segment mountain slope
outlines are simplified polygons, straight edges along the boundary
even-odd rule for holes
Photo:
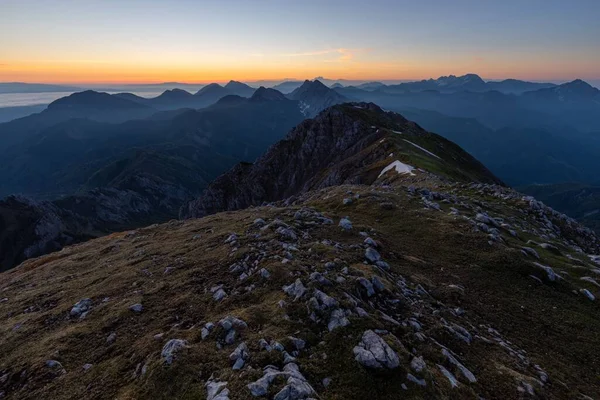
[[[573,221],[538,202],[500,185],[450,181],[449,170],[461,164],[450,164],[443,175],[414,170],[415,176],[388,170],[370,185],[344,185],[306,192],[288,200],[187,221],[179,221],[104,237],[26,262],[8,273],[0,274],[0,332],[0,390],[7,399],[221,398],[330,399],[505,399],[509,398],[582,399],[599,397],[600,345],[596,274],[600,266],[586,255],[600,250],[597,238]],[[310,168],[314,159],[296,156],[301,168]],[[363,117],[381,112],[369,108],[355,109]],[[399,117],[371,119],[377,125]],[[449,142],[437,142],[445,147],[426,148],[441,153]],[[485,171],[477,168],[482,179],[493,180]],[[393,140],[390,132],[382,144]]]
[[[239,164],[234,169],[218,178],[205,190],[199,199],[189,204],[182,212],[183,217],[198,217],[220,211],[240,209],[265,202],[279,200],[309,190],[348,183],[371,184],[385,166],[398,159],[415,167],[423,167],[452,179],[500,183],[497,179],[478,162],[451,142],[423,130],[417,125],[408,121],[398,114],[385,112],[373,104],[359,103],[334,106],[322,112],[313,120],[305,121],[297,127],[283,140],[274,145],[254,164]]]

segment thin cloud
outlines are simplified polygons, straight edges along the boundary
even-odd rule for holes
[[[330,49],[328,50],[324,50],[308,52],[298,53],[292,53],[284,54],[281,56],[290,57],[306,57],[324,55],[329,54],[336,53],[340,52],[338,51],[344,49]]]
[[[283,54],[280,56],[287,57],[314,57],[328,55],[337,55],[336,58],[324,60],[324,62],[330,63],[343,62],[348,62],[352,61],[356,53],[362,51],[361,49],[335,48],[337,49],[329,49],[316,51],[297,53],[293,53]]]

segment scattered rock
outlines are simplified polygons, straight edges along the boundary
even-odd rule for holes
[[[359,284],[365,289],[367,297],[371,297],[371,296],[375,295],[375,291],[373,287],[373,284],[365,278],[361,277],[356,279],[357,283]]]
[[[222,301],[227,295],[225,291],[221,288],[220,287],[213,295],[213,299],[218,302]]]
[[[177,352],[184,348],[188,347],[187,344],[188,344],[186,340],[178,339],[170,339],[164,346],[162,350],[161,355],[165,363],[171,365],[175,357]]]
[[[350,324],[349,320],[347,319],[345,314],[344,311],[339,308],[332,311],[328,325],[328,329],[330,332],[337,328],[346,326]]]
[[[294,301],[296,301],[301,298],[305,294],[307,290],[300,279],[298,278],[294,283],[283,287],[284,292],[290,296],[294,297]]]
[[[205,386],[207,390],[207,400],[229,400],[229,391],[226,387],[228,382],[220,382],[209,380]]]
[[[72,308],[70,312],[70,316],[74,318],[79,318],[83,319],[91,309],[92,304],[92,300],[88,298],[85,298],[76,303]]]
[[[111,344],[115,342],[117,337],[116,332],[112,332],[107,338],[106,340],[107,344]]]
[[[439,369],[442,373],[448,380],[449,381],[452,388],[455,388],[459,386],[459,383],[455,376],[449,371],[444,367],[441,365],[437,365]]]
[[[595,296],[587,289],[580,289],[580,292],[585,295],[588,299],[593,301],[595,300]]]
[[[418,373],[420,373],[426,369],[427,367],[425,362],[422,356],[418,356],[420,357],[414,357],[411,362],[410,366],[412,370]]]
[[[207,322],[201,330],[201,336],[202,340],[205,340],[210,334],[214,328],[216,326],[211,322]]]
[[[416,377],[410,373],[407,373],[407,380],[416,384],[419,386],[424,387],[427,385],[425,380],[424,379],[420,379]]]
[[[348,217],[346,216],[340,220],[339,225],[342,229],[347,231],[352,229],[352,223]]]
[[[370,247],[368,247],[365,252],[365,258],[371,263],[375,263],[381,260],[381,257],[379,253],[374,248]]]
[[[371,330],[367,330],[363,334],[361,342],[353,350],[356,360],[362,365],[368,368],[384,368],[393,369],[399,367],[399,360],[398,356],[391,348],[381,337]]]
[[[141,313],[143,311],[143,307],[142,304],[136,303],[138,304],[131,305],[128,309],[137,314]]]

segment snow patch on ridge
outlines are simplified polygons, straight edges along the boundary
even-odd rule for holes
[[[397,160],[393,162],[384,168],[379,175],[378,178],[385,174],[387,172],[393,169],[395,169],[398,174],[403,174],[416,175],[412,172],[415,168],[411,166],[403,163]]]
[[[435,158],[441,159],[440,157],[424,148],[416,144],[405,139],[402,139],[406,142],[414,146],[432,156],[437,157]]]

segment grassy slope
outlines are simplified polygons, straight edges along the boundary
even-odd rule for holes
[[[281,355],[257,351],[258,338],[274,338],[284,342],[289,334],[307,339],[309,346],[297,359],[302,371],[323,399],[474,398],[478,395],[488,399],[520,398],[516,388],[520,380],[532,381],[539,398],[575,398],[580,393],[600,397],[598,381],[600,358],[600,321],[597,304],[571,292],[571,278],[559,283],[539,283],[528,275],[543,277],[517,249],[525,242],[509,238],[509,246],[489,246],[486,235],[472,232],[467,222],[443,212],[423,209],[418,198],[410,197],[403,189],[375,191],[368,187],[338,187],[309,196],[307,203],[337,221],[347,214],[355,225],[351,233],[342,232],[336,225],[305,227],[311,239],[301,239],[293,261],[284,265],[278,258],[268,258],[259,263],[273,274],[266,282],[256,274],[243,283],[227,271],[230,264],[263,248],[271,257],[284,254],[272,231],[254,239],[250,227],[254,218],[281,219],[292,224],[295,208],[256,208],[146,228],[132,233],[115,234],[24,263],[19,268],[0,276],[0,296],[9,300],[0,304],[0,313],[7,316],[0,324],[0,371],[9,371],[9,398],[157,398],[205,399],[204,382],[213,374],[228,381],[232,399],[252,398],[244,385],[260,377],[260,368],[268,364],[281,365]],[[392,293],[399,275],[406,278],[411,288],[420,283],[433,297],[414,303],[402,302],[393,316],[402,321],[417,314],[428,340],[420,342],[410,327],[392,325],[375,316],[377,307],[389,307],[379,298],[366,306],[373,318],[350,317],[350,326],[328,333],[307,319],[305,304],[291,302],[280,288],[296,279],[288,275],[295,272],[308,284],[307,274],[314,268],[324,272],[323,263],[338,258],[336,272],[344,265],[350,267],[350,276],[370,276],[378,272],[363,263],[364,249],[349,246],[363,243],[359,230],[371,231],[372,236],[383,243],[382,255],[392,266],[392,274],[381,277]],[[363,369],[353,359],[352,350],[365,329],[386,328],[400,340],[391,344],[400,355],[401,367],[391,372],[375,373]],[[232,372],[227,357],[234,347],[216,350],[217,330],[207,341],[200,341],[200,327],[207,321],[215,322],[227,315],[241,316],[250,326],[241,335],[251,348],[250,366],[241,373]],[[452,390],[435,365],[445,363],[432,339],[451,348],[479,381]],[[469,345],[456,339],[441,324],[441,317],[466,327],[472,332],[491,339],[487,326],[497,329],[513,348],[527,350],[528,367],[500,346],[476,339]],[[427,386],[424,390],[409,383],[407,392],[402,390],[412,349],[428,361]],[[190,345],[171,366],[163,365],[159,355],[166,338],[186,338]],[[94,308],[84,321],[70,321],[67,315],[73,304],[85,296],[94,299]],[[239,288],[241,292],[215,304],[208,289],[222,282],[229,292]],[[349,276],[345,283],[324,290],[344,303],[342,291],[358,295]],[[530,379],[532,364],[538,364],[549,374],[549,382],[541,387]],[[571,271],[567,257],[542,253],[543,262]],[[55,378],[43,364],[50,359],[60,360],[68,373]],[[488,199],[495,215],[511,215],[515,210],[496,200]],[[223,242],[232,231],[242,235],[238,251]],[[348,189],[362,195],[349,206],[341,205]],[[145,306],[141,315],[134,315],[127,306],[140,302]],[[343,250],[319,243],[324,238],[341,243]],[[135,378],[136,367],[147,364],[147,375]],[[105,340],[112,331],[118,333],[116,342],[109,346]],[[449,311],[458,306],[467,312],[460,318]],[[334,381],[326,390],[320,381],[329,376]],[[257,284],[254,292],[242,293],[249,284]],[[95,365],[85,374],[81,368],[86,362]],[[276,305],[281,298],[289,303],[283,310]],[[159,341],[152,337],[159,332],[166,335]],[[464,294],[451,285],[464,286]]]

